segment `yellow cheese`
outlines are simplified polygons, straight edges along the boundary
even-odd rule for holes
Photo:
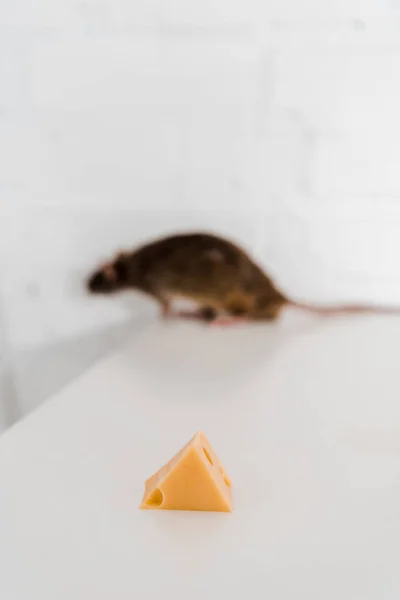
[[[232,498],[231,483],[214,451],[204,433],[198,432],[184,448],[156,473],[145,482],[145,491],[140,509],[148,509],[208,511],[232,512]]]

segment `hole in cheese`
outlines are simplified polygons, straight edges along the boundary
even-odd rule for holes
[[[204,446],[203,449],[205,455],[207,459],[210,463],[212,466],[213,464],[213,462],[210,455]]]
[[[231,483],[229,479],[227,477],[221,469],[221,473],[223,477],[225,483],[230,489],[231,487]]]
[[[161,506],[162,503],[164,498],[162,493],[160,489],[156,488],[146,501],[146,505],[153,507],[157,507]]]

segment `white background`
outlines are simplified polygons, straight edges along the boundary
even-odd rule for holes
[[[400,302],[400,110],[400,3],[393,0],[65,0],[0,0],[0,346],[0,426],[32,408],[123,337],[136,309],[126,303],[86,299],[81,282],[93,266],[119,249],[176,229],[210,228],[232,237],[254,252],[288,294],[310,300]]]

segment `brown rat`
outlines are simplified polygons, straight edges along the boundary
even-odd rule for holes
[[[236,319],[261,320],[275,321],[285,306],[291,305],[316,313],[329,315],[346,312],[369,312],[385,310],[373,307],[351,306],[336,308],[319,308],[290,300],[278,289],[273,281],[253,260],[245,251],[229,241],[214,235],[203,233],[193,233],[169,236],[139,247],[131,252],[119,254],[112,262],[103,266],[91,275],[87,283],[90,293],[108,294],[130,289],[141,291],[152,297],[160,303],[163,316],[172,314],[171,303],[174,298],[184,298],[196,302],[200,307],[195,316],[211,322],[223,313]]]

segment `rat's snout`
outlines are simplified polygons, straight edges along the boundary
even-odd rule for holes
[[[114,291],[116,287],[114,282],[103,270],[99,270],[94,273],[87,281],[87,289],[92,293],[110,293]]]

